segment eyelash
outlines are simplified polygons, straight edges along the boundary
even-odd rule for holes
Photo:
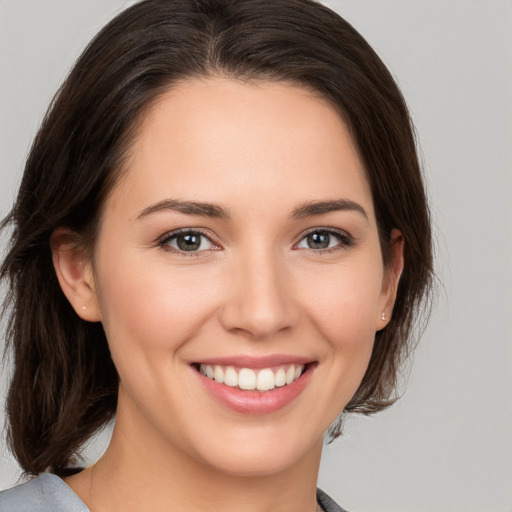
[[[296,247],[305,239],[310,235],[315,233],[319,234],[321,233],[336,237],[339,242],[334,246],[322,249],[303,248],[315,254],[327,254],[339,250],[345,250],[355,245],[356,241],[353,237],[346,232],[342,230],[330,227],[315,227],[305,232],[301,237],[298,243],[293,246]]]
[[[184,257],[200,257],[201,254],[208,250],[219,250],[220,248],[212,239],[211,235],[201,229],[195,228],[185,228],[183,229],[179,229],[168,233],[158,240],[158,245],[165,251],[176,253]],[[207,240],[212,244],[213,248],[193,251],[187,251],[172,247],[169,245],[172,240],[176,239],[180,235],[186,235],[188,234],[199,235]]]
[[[177,253],[184,257],[200,257],[201,254],[209,250],[219,250],[220,248],[212,239],[211,235],[201,229],[193,228],[184,228],[168,233],[158,240],[158,246],[167,251]],[[320,249],[302,248],[316,254],[327,254],[337,250],[341,250],[349,248],[355,245],[355,241],[353,237],[344,231],[330,227],[315,227],[305,232],[297,243],[292,247],[296,250],[302,249],[297,246],[311,234],[326,234],[330,236],[334,236],[338,239],[339,243],[331,247]],[[176,239],[180,235],[185,235],[188,234],[199,235],[207,240],[212,246],[212,248],[192,251],[187,251],[172,247],[169,245],[171,241]]]

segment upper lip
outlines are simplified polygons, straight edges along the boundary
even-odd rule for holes
[[[193,362],[193,364],[203,364],[213,366],[213,365],[260,369],[289,364],[298,364],[305,365],[314,362],[314,359],[307,357],[294,355],[280,354],[271,354],[273,355],[261,356],[239,355],[233,356],[217,357],[201,359]]]

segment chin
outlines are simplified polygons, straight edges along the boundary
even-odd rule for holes
[[[215,447],[211,445],[200,447],[198,456],[202,464],[206,463],[217,471],[231,476],[248,477],[263,477],[284,473],[293,468],[301,465],[301,461],[308,461],[308,465],[313,461],[319,461],[323,442],[323,434],[317,439],[295,438],[293,431],[298,429],[291,429],[279,434],[272,432],[272,426],[264,429],[264,431],[247,435],[234,436],[224,440],[219,440]]]

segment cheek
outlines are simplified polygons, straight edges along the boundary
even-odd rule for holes
[[[172,269],[158,258],[156,262],[149,262],[136,254],[121,260],[114,261],[105,257],[98,273],[98,298],[104,327],[114,359],[117,365],[133,364],[137,359],[134,354],[148,358],[166,356],[171,357],[176,350],[194,335],[213,309],[214,286],[205,278],[204,271],[187,272],[182,269]]]
[[[352,350],[356,351],[373,343],[376,327],[376,320],[380,306],[383,274],[380,263],[368,265],[364,261],[356,265],[345,265],[341,264],[337,267],[322,269],[309,279],[305,284],[303,294],[303,303],[308,305],[303,307],[309,311],[318,328],[330,342],[333,349]]]
[[[318,396],[313,410],[317,416],[327,418],[325,428],[335,420],[350,400],[358,388],[364,376],[372,353],[375,337],[376,317],[381,299],[382,281],[383,274],[381,262],[376,257],[369,260],[361,260],[319,267],[313,272],[302,273],[307,279],[302,282],[300,295],[302,311],[307,314],[309,325],[314,325],[313,335],[320,338],[316,344],[319,353],[322,388],[322,394]]]

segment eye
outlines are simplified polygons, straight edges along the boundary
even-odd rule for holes
[[[164,237],[159,243],[164,249],[191,253],[204,251],[217,248],[210,239],[206,235],[199,231],[187,230],[179,230],[179,231],[171,233]]]
[[[308,249],[318,251],[339,247],[339,248],[353,246],[353,241],[351,237],[344,233],[333,230],[323,229],[316,229],[311,231],[304,236],[296,246],[299,249]]]

